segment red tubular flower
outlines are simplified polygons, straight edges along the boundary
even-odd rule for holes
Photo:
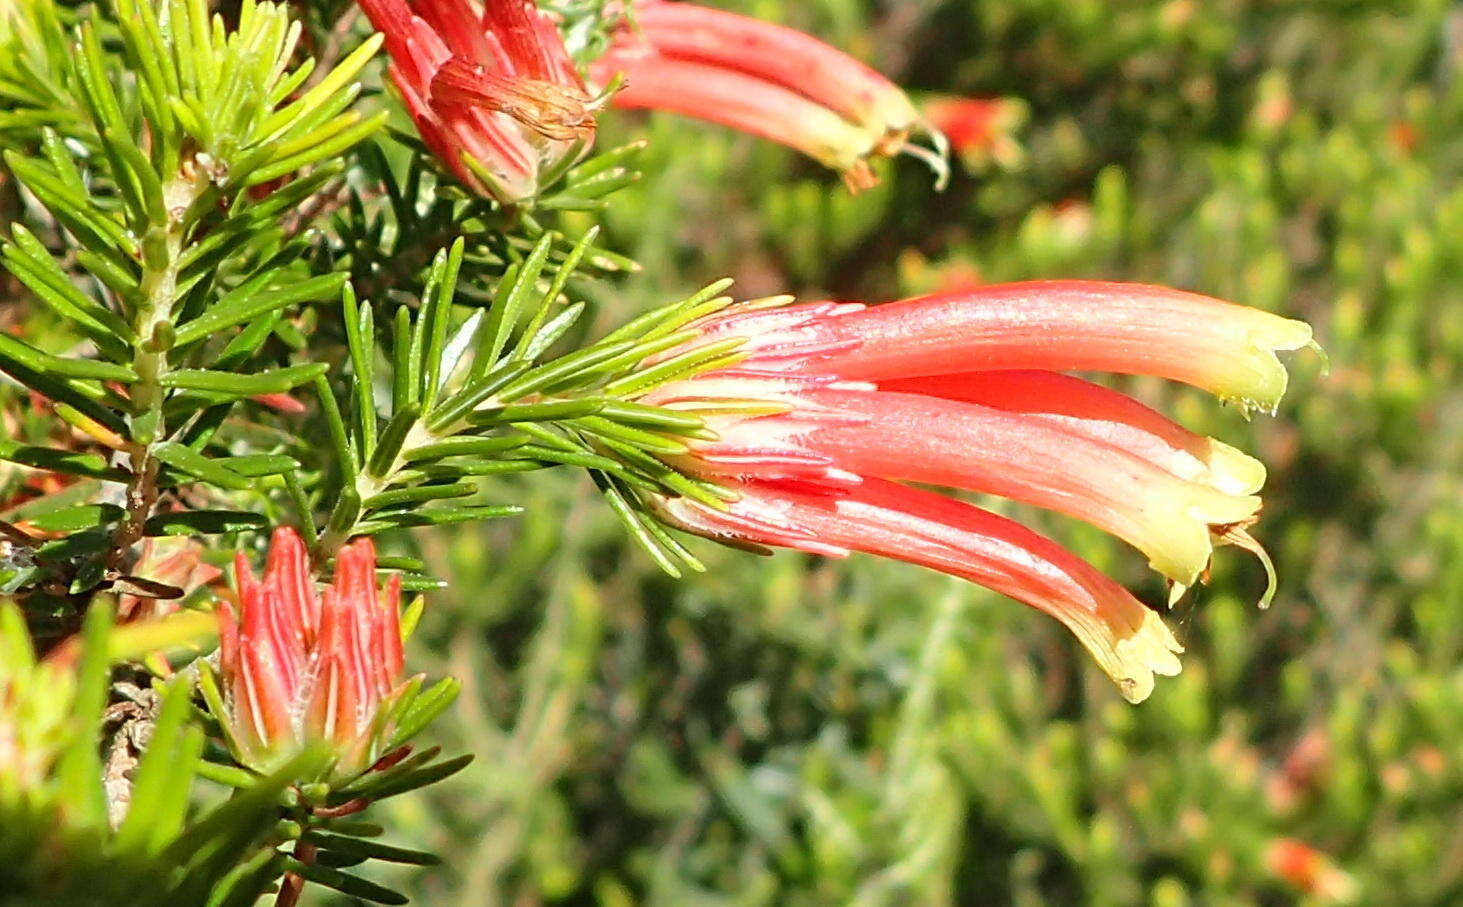
[[[1192,293],[1146,285],[1083,281],[1035,281],[982,287],[959,293],[931,296],[864,309],[816,325],[826,343],[846,342],[845,348],[826,357],[817,368],[848,379],[882,380],[989,370],[1084,370],[1153,375],[1193,385],[1247,406],[1271,409],[1285,392],[1286,374],[1274,352],[1294,350],[1311,343],[1311,329],[1303,323]]]
[[[1136,400],[1102,386],[1075,377],[1047,371],[989,371],[878,382],[880,389],[940,397],[1037,417],[1066,430],[1126,452],[1155,465],[1180,478],[1208,485],[1225,493],[1239,495],[1253,494],[1263,486],[1266,473],[1263,463],[1216,439],[1195,434]]]
[[[661,503],[669,521],[709,537],[783,546],[831,557],[855,551],[893,558],[958,576],[1038,608],[1063,622],[1116,682],[1125,698],[1138,703],[1152,693],[1154,674],[1177,675],[1181,648],[1157,613],[1145,607],[1124,588],[1054,542],[1012,521],[953,498],[872,478],[839,495],[793,483],[746,482],[732,485],[740,497],[723,512],[677,500]]]
[[[830,463],[840,472],[977,491],[1056,510],[1095,524],[1147,553],[1155,569],[1183,585],[1192,585],[1208,561],[1212,547],[1209,526],[1245,523],[1260,510],[1258,497],[1227,494],[1209,486],[1183,480],[1137,454],[1063,428],[1052,421],[936,397],[891,392],[853,385],[824,387],[813,385],[799,390],[797,407],[785,414],[749,420],[712,419],[712,427],[721,437],[698,450],[702,471],[771,479],[796,477],[784,462],[762,458],[768,447],[821,464]]]
[[[1050,613],[1069,626],[1133,702],[1149,694],[1154,673],[1174,673],[1179,647],[1156,614],[1054,543],[969,504],[894,483],[912,482],[988,493],[1068,514],[1100,527],[1141,549],[1179,593],[1202,576],[1217,540],[1256,547],[1243,528],[1257,519],[1265,470],[1258,462],[1222,443],[1194,434],[1120,393],[1047,369],[1089,369],[1162,375],[1273,408],[1285,384],[1275,352],[1309,342],[1309,329],[1301,323],[1192,294],[1121,284],[1071,282],[1001,286],[874,307],[829,303],[734,306],[695,322],[696,345],[745,337],[740,362],[655,389],[643,401],[700,414],[715,438],[690,442],[690,453],[669,459],[680,470],[720,481],[737,496],[725,511],[688,499],[653,501],[669,522],[715,538],[838,555],[857,550],[906,560],[972,580]]]
[[[594,142],[596,105],[586,91],[553,21],[537,10],[531,0],[487,0],[480,15],[469,0],[420,0],[409,6],[405,0],[360,0],[361,7],[384,38],[391,60],[389,71],[424,142],[459,180],[474,191],[512,205],[532,200],[543,188],[544,177],[579,159]]]
[[[337,751],[336,773],[343,778],[365,769],[380,754],[374,751],[384,735],[387,708],[401,687],[403,662],[399,617],[400,577],[392,577],[383,594],[377,591],[375,549],[368,538],[344,546],[337,557],[335,583],[317,596],[304,545],[295,530],[285,527],[274,532],[262,583],[256,580],[243,553],[236,555],[239,614],[226,602],[218,606],[221,645],[220,664],[232,740],[243,762],[261,767],[313,740],[329,741]]]
[[[930,131],[904,92],[886,78],[846,54],[794,29],[690,3],[636,0],[632,19],[620,30],[613,48],[592,67],[595,80],[606,86],[622,75],[626,83],[612,101],[621,109],[658,109],[712,121],[790,146],[842,174],[852,190],[867,188],[876,182],[869,159],[908,151],[930,162],[943,182],[946,167],[942,137],[932,131],[936,152],[909,144],[912,133]]]

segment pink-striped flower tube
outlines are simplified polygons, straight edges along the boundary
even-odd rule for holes
[[[344,546],[337,556],[334,583],[318,594],[311,575],[305,545],[293,528],[281,527],[273,535],[262,581],[256,580],[243,553],[236,554],[237,610],[226,602],[219,603],[220,672],[231,741],[241,762],[262,769],[313,741],[327,741],[337,754],[333,775],[346,778],[369,767],[381,754],[375,750],[389,730],[385,725],[390,705],[402,687],[403,657],[399,617],[400,577],[393,576],[382,592],[377,588],[375,551],[370,539],[359,539]]]
[[[475,192],[508,204],[522,204],[535,198],[550,177],[583,156],[594,142],[596,102],[590,98],[554,23],[529,0],[486,0],[479,9],[467,0],[360,0],[360,6],[383,37],[391,60],[388,70],[424,143],[463,184]]]
[[[921,157],[933,166],[942,183],[947,173],[943,137],[929,128],[903,91],[883,76],[844,53],[794,29],[690,3],[637,0],[609,51],[591,67],[592,80],[605,87],[622,77],[625,84],[614,94],[613,103],[618,108],[663,110],[716,123],[791,147],[841,173],[848,186],[856,191],[878,183],[869,161],[906,152]],[[931,135],[934,152],[909,141],[916,132]]]
[[[1187,292],[1140,285],[1073,281],[1009,284],[876,306],[834,303],[733,305],[694,324],[700,335],[688,347],[745,337],[742,361],[655,389],[643,401],[700,414],[716,439],[696,441],[672,464],[690,474],[718,480],[736,496],[723,510],[688,498],[658,498],[651,502],[672,525],[727,542],[798,549],[833,556],[859,551],[912,562],[973,581],[1047,612],[1068,626],[1132,702],[1150,695],[1154,674],[1175,674],[1181,648],[1159,616],[1119,585],[1049,539],[972,504],[904,483],[968,490],[1057,511],[1097,526],[1139,548],[1180,593],[1202,576],[1217,540],[1257,548],[1244,530],[1259,514],[1265,470],[1258,461],[1219,441],[1197,435],[1121,393],[1060,372],[1082,370],[1154,375],[1194,385],[1248,406],[1272,409],[1285,389],[1286,374],[1275,353],[1311,343],[1306,324]]]

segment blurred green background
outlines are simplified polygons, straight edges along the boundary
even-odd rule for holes
[[[1287,903],[1442,904],[1463,902],[1463,276],[1463,7],[1445,2],[1177,0],[896,0],[751,0],[718,4],[801,27],[872,62],[917,93],[1017,97],[1027,105],[1020,160],[963,168],[943,195],[914,161],[898,162],[879,189],[854,199],[832,177],[768,144],[671,119],[608,115],[602,147],[647,132],[646,180],[620,195],[608,218],[610,243],[646,266],[641,276],[595,287],[601,328],[721,275],[736,276],[743,296],[779,292],[878,301],[971,282],[1043,277],[1106,277],[1171,284],[1311,320],[1331,360],[1295,355],[1292,388],[1277,417],[1246,420],[1198,393],[1135,380],[1121,385],[1194,427],[1256,452],[1272,467],[1260,537],[1278,561],[1282,588],[1269,612],[1254,609],[1265,577],[1256,561],[1230,548],[1217,556],[1212,579],[1171,617],[1188,651],[1184,670],[1139,707],[1127,706],[1057,623],[990,593],[915,569],[856,557],[838,564],[786,553],[764,560],[699,544],[710,572],[678,583],[656,573],[579,475],[533,475],[503,487],[504,498],[535,503],[521,520],[418,540],[434,569],[457,580],[436,598],[411,658],[419,669],[462,677],[466,694],[437,732],[448,747],[478,752],[478,762],[450,783],[394,808],[397,836],[443,853],[446,866],[398,879],[424,904],[1108,904]],[[1156,603],[1163,591],[1136,555],[1084,527],[1017,510]]]

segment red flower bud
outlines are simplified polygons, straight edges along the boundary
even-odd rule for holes
[[[220,664],[231,735],[241,761],[259,767],[312,741],[329,741],[337,750],[336,774],[343,777],[363,770],[382,754],[375,752],[388,730],[383,725],[386,708],[400,688],[403,663],[399,616],[400,580],[393,576],[383,592],[377,591],[375,550],[369,538],[356,540],[339,551],[334,583],[317,596],[303,542],[294,530],[284,526],[274,532],[262,582],[256,580],[243,553],[237,554],[238,612],[226,602],[218,606],[221,644]]]

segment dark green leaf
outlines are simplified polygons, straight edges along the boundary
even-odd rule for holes
[[[394,414],[390,421],[382,432],[368,467],[368,473],[377,477],[385,476],[396,462],[410,431],[417,423],[421,411],[415,403],[410,403]]]
[[[187,805],[187,789],[193,780],[193,763],[201,753],[203,740],[198,729],[184,727],[191,708],[191,684],[181,677],[169,685],[142,760],[134,771],[131,799],[126,817],[116,833],[114,844],[121,851],[150,852],[158,850],[181,828],[183,816],[178,810]],[[183,752],[185,730],[191,730],[200,735],[190,741],[188,752]],[[179,787],[184,789],[182,797],[169,789]]]
[[[61,378],[87,379],[130,383],[137,380],[137,374],[129,367],[121,364],[85,359],[60,357],[38,350],[4,332],[0,332],[0,359],[9,359],[37,372]]]
[[[322,849],[347,856],[413,865],[431,866],[440,864],[440,858],[429,852],[403,848],[341,835],[313,831],[306,834],[304,840]]]
[[[78,731],[63,750],[57,770],[57,789],[61,792],[70,821],[76,826],[102,828],[107,821],[106,802],[101,782],[102,765],[97,742],[109,684],[110,668],[108,637],[112,624],[110,608],[99,600],[91,605],[85,616],[81,636],[81,652],[76,673],[76,687],[71,706],[72,720]]]
[[[304,864],[294,860],[288,860],[286,864],[288,870],[294,872],[307,880],[340,892],[349,896],[376,903],[392,905],[408,904],[408,900],[405,896],[370,881],[344,873],[332,868],[314,864]]]
[[[522,512],[523,508],[513,505],[483,505],[477,506],[424,508],[415,510],[374,514],[371,520],[356,527],[359,534],[374,534],[387,529],[420,526],[443,525],[515,516]]]
[[[495,437],[454,437],[418,447],[404,453],[403,460],[408,463],[416,463],[456,456],[485,457],[492,457],[521,446],[528,441],[528,437],[518,432]]]
[[[232,870],[209,890],[206,907],[253,907],[283,873],[286,855],[273,848],[268,848],[260,851]]]
[[[292,457],[282,454],[250,454],[215,458],[216,462],[243,476],[254,478],[276,475],[283,475],[296,471],[300,468],[299,462]]]
[[[104,526],[118,520],[126,512],[119,506],[108,504],[97,504],[72,507],[33,518],[30,522],[36,529],[46,532],[71,532]]]
[[[262,515],[248,512],[220,510],[201,510],[155,515],[145,522],[145,535],[150,536],[166,536],[199,534],[203,535],[227,533],[268,527],[270,521]]]
[[[397,722],[387,749],[393,750],[410,741],[452,704],[460,693],[461,685],[456,679],[448,677],[441,680],[432,687],[420,693]]]
[[[480,373],[484,373],[496,364],[519,320],[522,308],[535,288],[556,236],[550,232],[541,239],[521,266],[515,266],[504,279],[503,288],[496,297],[479,339],[475,364]]]
[[[461,497],[473,494],[477,489],[473,483],[462,482],[452,484],[399,489],[380,493],[362,501],[363,510],[371,511],[411,504]]]
[[[121,469],[108,466],[105,459],[95,454],[87,454],[19,444],[0,438],[0,459],[18,463],[40,469],[118,482],[126,482],[129,474]]]

